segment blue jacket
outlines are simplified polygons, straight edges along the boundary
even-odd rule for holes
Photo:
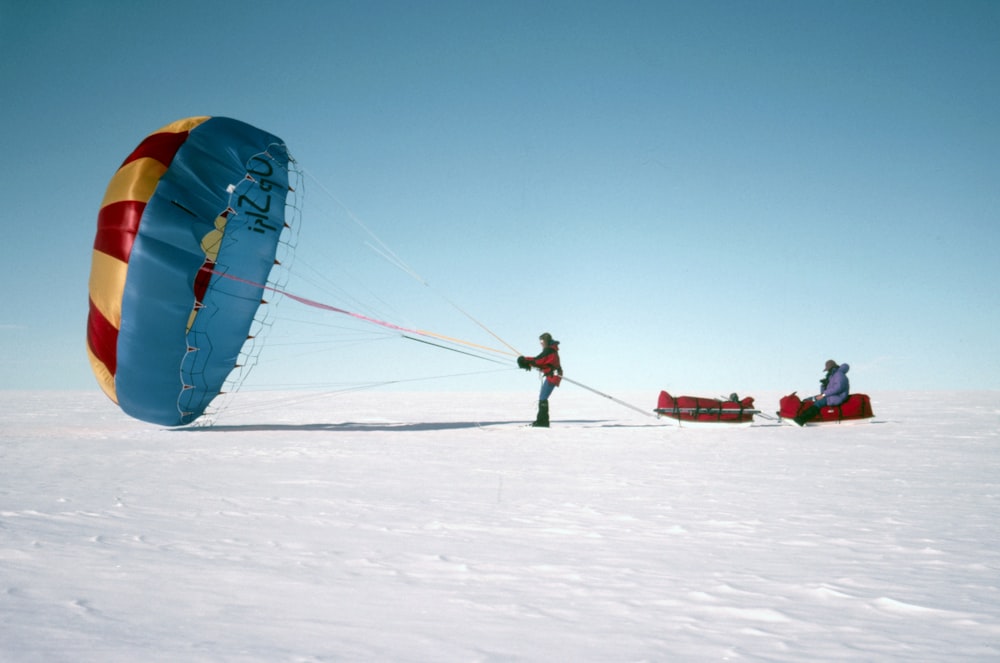
[[[823,392],[826,397],[826,404],[832,406],[841,404],[846,401],[849,395],[849,381],[846,374],[849,370],[849,365],[846,363],[842,363],[827,376],[827,382]]]

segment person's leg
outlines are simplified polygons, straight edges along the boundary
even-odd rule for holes
[[[819,414],[821,408],[825,406],[826,402],[826,398],[822,398],[815,401],[805,410],[794,418],[794,421],[800,426],[802,426]]]
[[[550,425],[549,419],[548,400],[540,400],[538,403],[538,412],[535,420],[532,424],[533,427],[549,427]]]
[[[556,386],[547,380],[543,380],[539,395],[538,411],[535,422],[532,425],[536,427],[549,427],[550,423],[549,414],[549,398],[555,387]]]

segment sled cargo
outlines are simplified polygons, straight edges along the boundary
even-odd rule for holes
[[[867,422],[874,417],[869,395],[859,393],[850,395],[844,403],[834,406],[828,405],[821,408],[819,413],[804,425],[860,423]],[[809,398],[802,400],[794,392],[780,399],[780,408],[777,414],[784,421],[794,424],[794,418],[813,404],[813,399]]]
[[[689,396],[674,397],[665,391],[661,391],[655,411],[659,417],[666,417],[684,424],[717,424],[747,426],[753,424],[753,416],[760,412],[754,406],[753,396],[740,399],[734,394],[727,400]]]

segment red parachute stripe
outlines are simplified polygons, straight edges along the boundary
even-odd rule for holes
[[[177,151],[188,137],[189,131],[174,133],[156,133],[149,136],[128,156],[122,164],[124,166],[131,162],[141,158],[153,158],[166,166],[170,165]]]
[[[94,249],[123,261],[128,261],[137,231],[146,205],[146,201],[126,200],[105,205],[99,212],[97,233],[95,238]],[[127,157],[120,168],[138,159],[151,158],[168,167],[179,149],[189,136],[189,131],[175,132],[161,132],[150,135]]]
[[[100,210],[98,216],[98,227],[94,244],[94,249],[124,262],[128,262],[131,251],[146,204],[144,201],[127,200],[108,204]]]
[[[205,294],[209,286],[213,272],[212,267],[215,263],[211,260],[207,260],[199,270],[195,278],[194,285],[194,293],[196,302],[200,303],[203,302]]]
[[[118,331],[97,308],[91,299],[88,321],[88,330],[87,337],[90,348],[95,356],[107,369],[113,376],[116,372],[117,364],[117,345]]]

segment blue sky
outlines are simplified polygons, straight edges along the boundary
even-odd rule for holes
[[[104,188],[121,161],[145,135],[175,119],[196,115],[233,116],[283,137],[305,174],[302,223],[290,291],[469,341],[497,345],[465,312],[526,354],[535,352],[540,331],[560,338],[567,375],[602,391],[647,391],[704,394],[813,390],[827,358],[849,362],[855,391],[1000,388],[998,261],[1000,217],[1000,3],[989,1],[479,2],[18,2],[0,0],[0,113],[8,153],[2,167],[6,238],[0,249],[7,284],[0,333],[7,351],[0,362],[9,389],[96,389],[84,349],[91,244]],[[247,388],[350,385],[372,380],[441,391],[536,389],[524,372],[414,343],[285,301]],[[431,285],[422,285],[380,257],[351,214]]]

